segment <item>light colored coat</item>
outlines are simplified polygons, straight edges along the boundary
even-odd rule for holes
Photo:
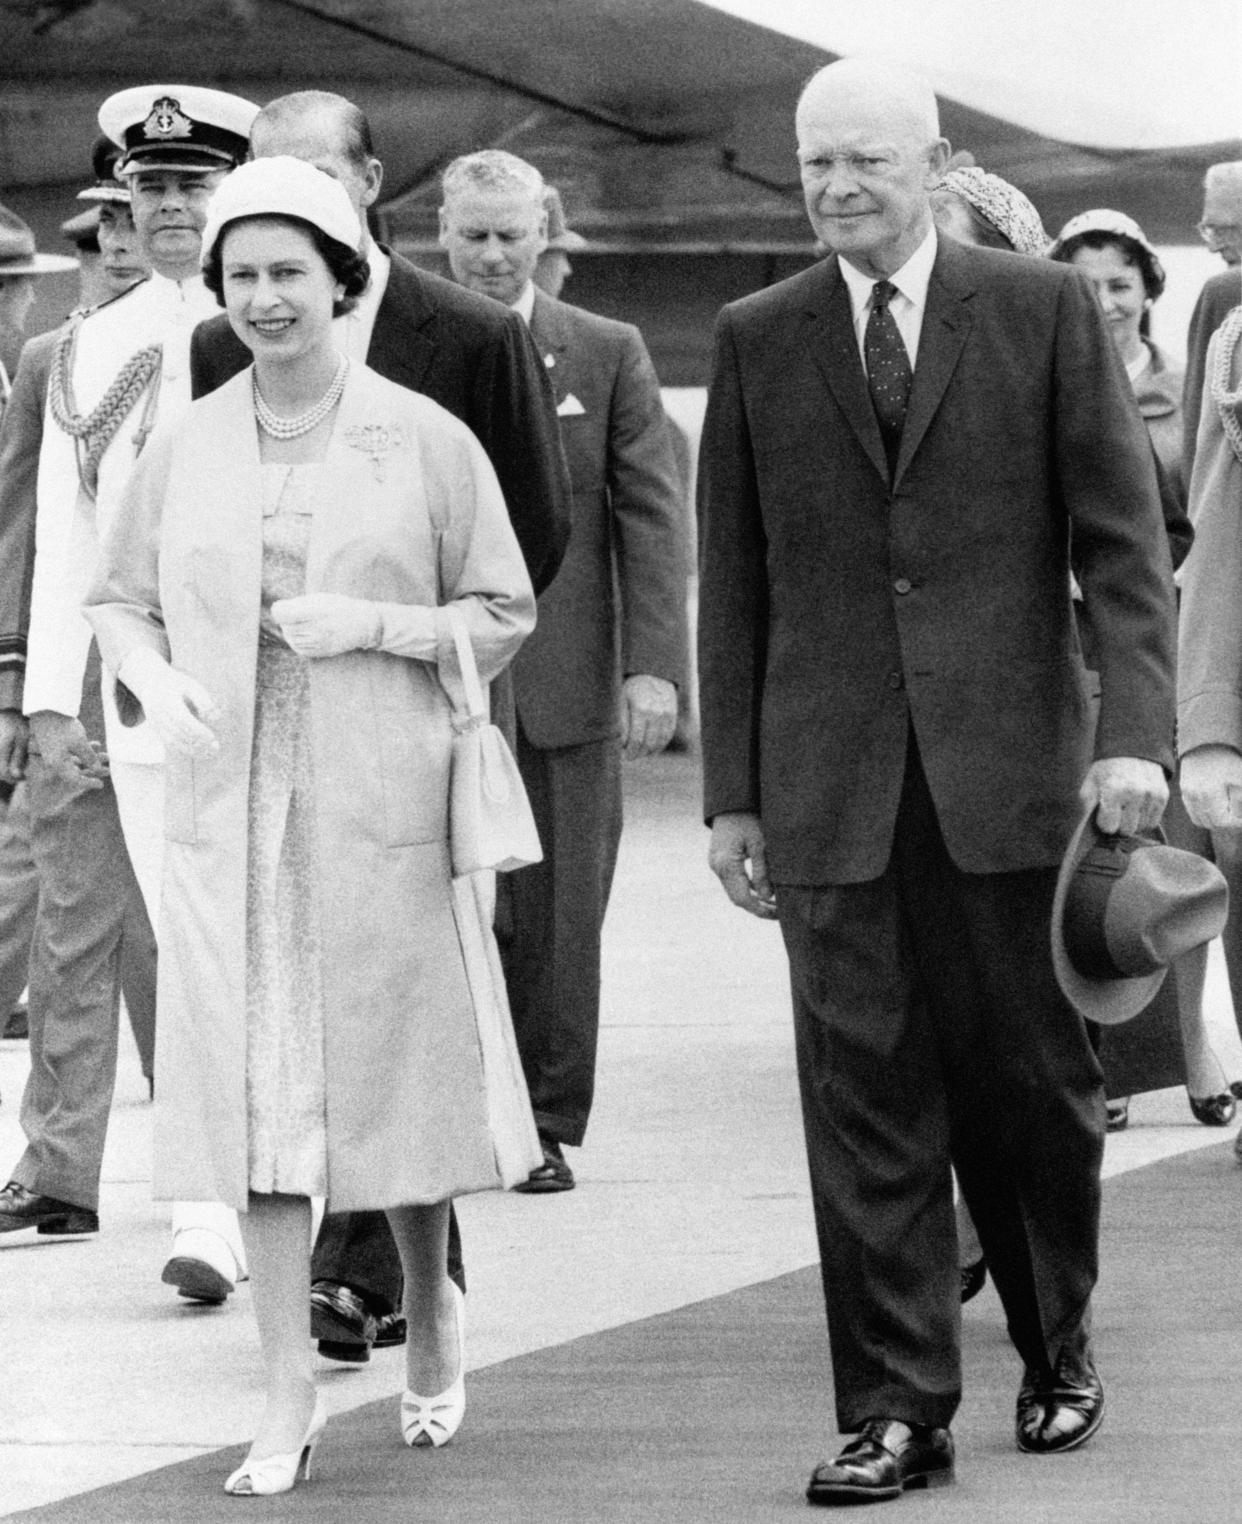
[[[306,587],[382,603],[385,647],[311,662],[311,728],[321,880],[329,1205],[332,1210],[372,1209],[516,1183],[541,1159],[509,1024],[481,884],[450,880],[447,841],[451,711],[434,663],[452,661],[452,641],[438,606],[452,600],[463,610],[484,680],[503,668],[534,623],[533,595],[492,469],[473,435],[442,408],[354,364],[324,463],[308,553]],[[137,646],[153,649],[204,683],[222,709],[218,754],[205,760],[169,755],[160,960],[155,1185],[157,1196],[248,1203],[244,1012],[247,821],[262,564],[260,460],[248,369],[153,438],[135,471],[108,541],[87,613],[113,672]]]

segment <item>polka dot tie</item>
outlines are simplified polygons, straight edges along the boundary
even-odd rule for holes
[[[879,424],[891,475],[895,467],[908,405],[913,373],[907,351],[889,306],[896,289],[889,281],[882,280],[874,283],[871,299],[871,309],[864,335],[864,352],[870,395]]]

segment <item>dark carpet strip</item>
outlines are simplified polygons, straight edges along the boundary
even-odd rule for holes
[[[801,1494],[810,1469],[835,1443],[817,1272],[809,1269],[475,1372],[468,1379],[469,1409],[459,1438],[441,1452],[409,1451],[398,1440],[395,1396],[330,1421],[311,1482],[277,1499],[232,1499],[220,1487],[243,1450],[221,1451],[13,1517],[70,1524],[174,1524],[257,1518],[324,1524],[418,1521],[457,1524],[747,1524],[811,1517]],[[1019,1374],[991,1286],[965,1311],[966,1395],[956,1426],[959,1483],[940,1492],[907,1494],[896,1517],[970,1524],[1194,1524],[1242,1519],[1242,1433],[1237,1374],[1242,1361],[1242,1175],[1227,1144],[1171,1159],[1107,1182],[1103,1280],[1097,1299],[1096,1343],[1109,1400],[1104,1429],[1085,1450],[1057,1458],[1023,1457],[1011,1443],[1012,1406]]]

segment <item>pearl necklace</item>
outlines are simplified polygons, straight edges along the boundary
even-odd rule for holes
[[[1216,339],[1216,362],[1213,374],[1208,380],[1208,388],[1219,413],[1223,429],[1236,458],[1242,463],[1242,430],[1237,413],[1238,406],[1242,401],[1242,389],[1231,391],[1229,386],[1235,355],[1242,332],[1242,308],[1233,308],[1219,329]]]
[[[252,386],[254,411],[260,427],[270,437],[281,440],[289,440],[309,433],[321,423],[338,403],[342,395],[349,368],[348,359],[343,356],[332,381],[324,395],[310,408],[298,416],[286,418],[274,413],[261,394],[256,373],[252,371]]]

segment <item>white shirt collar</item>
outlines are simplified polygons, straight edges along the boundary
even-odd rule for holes
[[[528,281],[520,295],[512,305],[512,309],[518,312],[529,327],[532,320],[535,301],[535,287],[533,281]]]
[[[932,269],[937,251],[936,231],[933,224],[919,246],[903,265],[888,278],[899,294],[919,308],[925,307]],[[871,294],[876,281],[853,265],[843,256],[839,256],[839,266],[850,293],[855,320],[865,311],[869,313]]]
[[[370,281],[353,309],[333,322],[336,345],[351,358],[364,363],[370,349],[376,317],[388,283],[391,261],[373,240],[368,246],[367,257],[370,273]]]
[[[937,235],[933,224],[919,246],[903,265],[887,279],[897,292],[890,302],[890,309],[913,364],[916,357],[932,270],[937,252]],[[858,269],[842,256],[838,258],[839,267],[850,297],[855,333],[861,355],[864,351],[865,332],[875,280]]]

